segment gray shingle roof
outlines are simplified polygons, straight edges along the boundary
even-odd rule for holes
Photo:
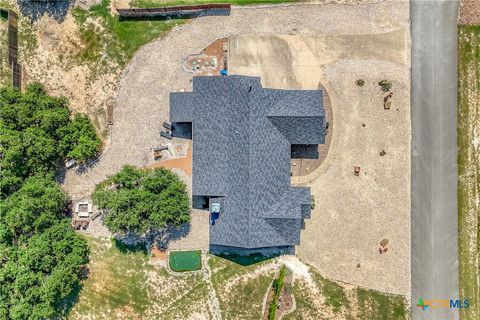
[[[171,93],[170,98],[170,121],[175,122],[192,122],[193,152],[193,195],[199,196],[222,197],[222,208],[220,217],[214,225],[210,227],[210,244],[250,248],[294,245],[299,243],[302,218],[309,218],[310,189],[306,187],[291,187],[290,182],[290,144],[320,144],[325,142],[325,121],[322,91],[316,90],[279,90],[262,88],[259,77],[228,76],[226,77],[193,77],[193,93]]]

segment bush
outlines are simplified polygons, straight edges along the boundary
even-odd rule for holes
[[[391,90],[392,86],[392,82],[387,80],[382,80],[378,83],[379,85],[380,87],[381,85],[381,89],[383,92],[387,92]]]
[[[356,80],[355,84],[358,86],[362,87],[364,85],[365,81],[363,79],[360,79]]]

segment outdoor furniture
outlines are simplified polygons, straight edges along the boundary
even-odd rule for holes
[[[393,92],[390,92],[389,94],[384,97],[384,109],[387,110],[391,109],[392,101],[390,99],[392,98],[393,94]]]
[[[169,130],[172,130],[172,125],[166,122],[164,122],[163,125],[163,127]]]
[[[161,159],[162,157],[161,151],[154,151],[153,156],[154,156],[154,160],[157,161]]]
[[[156,152],[162,151],[164,150],[168,150],[168,146],[161,146],[153,148],[153,151]]]
[[[164,131],[163,131],[160,132],[161,137],[163,137],[170,140],[174,137],[169,133]]]

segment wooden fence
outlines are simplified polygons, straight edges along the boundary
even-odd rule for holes
[[[18,16],[13,10],[8,10],[8,61],[11,68],[12,74],[12,86],[20,90],[21,88],[21,84],[22,68],[18,61]]]
[[[117,9],[118,14],[122,18],[133,18],[156,17],[164,17],[187,16],[197,16],[204,13],[214,12],[224,12],[229,13],[231,8],[230,4],[219,3],[217,4],[191,5],[181,6],[168,7],[148,8],[139,8]]]

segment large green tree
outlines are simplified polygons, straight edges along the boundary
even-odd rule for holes
[[[0,140],[1,166],[0,195],[4,197],[19,189],[23,180],[30,176],[38,174],[49,174],[55,171],[59,164],[67,158],[83,161],[94,156],[98,153],[101,144],[90,121],[86,116],[77,114],[72,118],[68,109],[68,104],[66,99],[62,97],[52,97],[46,94],[42,86],[37,83],[29,85],[25,94],[8,87],[0,88]]]
[[[122,170],[98,185],[93,195],[93,200],[98,207],[106,210],[105,225],[112,231],[118,233],[133,232],[139,234],[143,234],[152,229],[160,229],[169,226],[179,226],[189,221],[190,206],[185,184],[172,171],[162,168],[151,170],[143,170],[130,166],[125,166]]]
[[[88,247],[86,241],[71,228],[64,214],[67,197],[57,184],[49,177],[34,176],[29,178],[24,182],[22,187],[0,203],[0,319],[50,319],[57,318],[65,313],[65,300],[75,289],[79,285],[81,269],[88,261]]]

